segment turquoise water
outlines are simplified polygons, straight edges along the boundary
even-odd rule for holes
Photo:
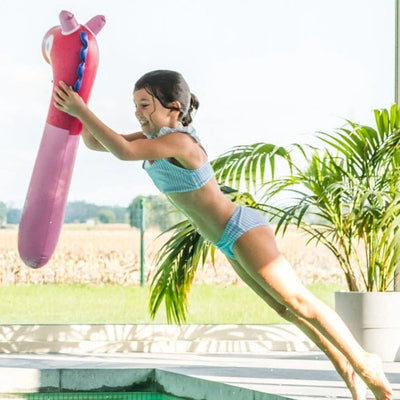
[[[6,399],[9,400],[182,400],[182,398],[158,393],[140,392],[75,392],[73,393],[30,393],[20,394],[0,395],[0,400]]]

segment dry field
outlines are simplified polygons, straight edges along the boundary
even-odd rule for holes
[[[47,265],[37,270],[26,267],[19,258],[17,248],[17,228],[0,229],[0,284],[61,283],[88,283],[99,284],[112,283],[124,285],[138,285],[140,281],[140,234],[138,230],[127,225],[99,225],[95,226],[79,225],[64,225],[57,248],[51,260]],[[303,283],[324,282],[344,284],[342,274],[333,256],[324,247],[311,245],[305,246],[306,239],[294,229],[287,232],[284,237],[277,236],[278,246],[296,270]],[[224,285],[241,285],[241,282],[220,253],[218,253],[215,268],[208,262],[204,269],[198,271],[195,283],[217,284]],[[147,230],[145,235],[146,253],[146,275],[148,279],[154,269],[153,262],[154,256],[164,240],[157,237],[159,232],[152,230]]]

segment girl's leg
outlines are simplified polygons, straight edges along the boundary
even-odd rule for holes
[[[270,227],[262,226],[249,230],[237,239],[234,246],[234,253],[239,263],[254,280],[276,301],[289,309],[289,311],[309,323],[317,331],[331,343],[347,358],[357,374],[361,377],[374,394],[377,400],[388,400],[392,399],[390,384],[383,373],[380,361],[377,357],[364,351],[341,319],[333,310],[311,294],[301,283],[289,264],[279,252],[277,248],[274,235]]]
[[[297,315],[293,313],[286,307],[279,303],[262,288],[241,266],[238,262],[228,258],[231,265],[242,280],[282,317],[296,325],[300,329],[323,351],[331,361],[337,371],[343,379],[351,392],[353,400],[365,400],[366,396],[366,387],[364,383],[357,375],[347,359],[341,352],[326,339],[311,325],[306,321]]]

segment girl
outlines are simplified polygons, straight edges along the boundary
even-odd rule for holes
[[[368,353],[362,349],[338,315],[330,308],[313,296],[301,283],[288,263],[277,248],[273,232],[261,213],[245,207],[235,205],[221,193],[205,151],[201,145],[194,129],[191,125],[193,114],[199,106],[197,98],[191,93],[182,75],[174,71],[158,70],[146,74],[136,82],[133,95],[137,118],[142,128],[141,132],[125,135],[118,134],[107,126],[90,110],[77,93],[63,82],[55,89],[54,101],[57,108],[79,119],[83,125],[82,135],[85,143],[90,149],[110,152],[121,160],[144,160],[143,166],[161,192],[165,193],[171,202],[186,215],[201,234],[214,243],[226,256],[238,275],[280,315],[295,324],[312,339],[329,358],[350,389],[354,400],[365,399],[367,384],[377,400],[392,400],[391,387],[384,374],[378,357]]]

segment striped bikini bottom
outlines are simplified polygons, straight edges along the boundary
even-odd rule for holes
[[[218,248],[228,257],[236,261],[233,251],[233,245],[240,236],[251,229],[258,226],[269,225],[268,221],[266,219],[259,211],[243,206],[238,206],[235,210],[232,216],[229,220],[226,226],[222,238],[214,245]]]

